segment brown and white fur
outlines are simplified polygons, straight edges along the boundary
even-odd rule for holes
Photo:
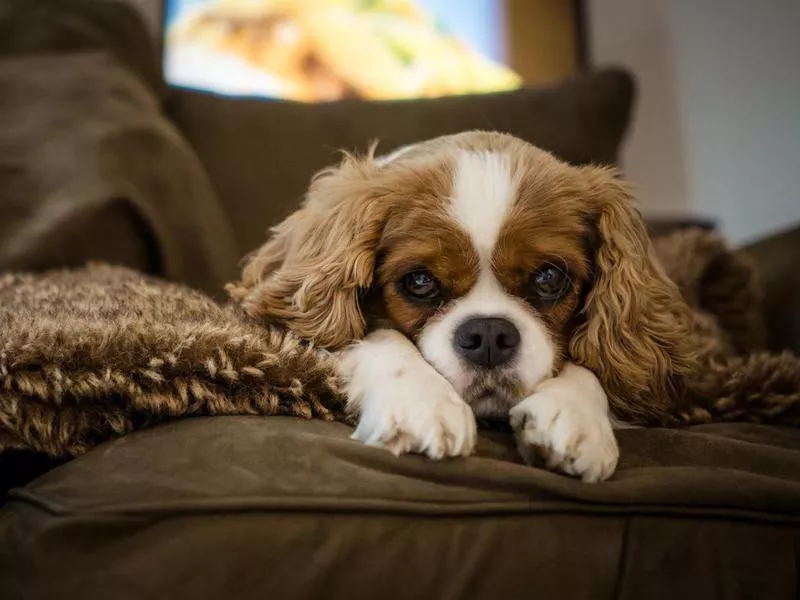
[[[350,407],[360,417],[353,437],[396,453],[415,452],[434,458],[470,455],[476,442],[476,418],[509,418],[524,457],[543,452],[550,468],[596,482],[613,474],[619,454],[612,426],[615,417],[630,422],[650,422],[670,413],[681,399],[681,380],[694,361],[686,342],[692,314],[656,261],[642,219],[631,204],[631,193],[612,168],[570,166],[522,140],[498,133],[470,132],[419,143],[384,158],[347,156],[339,166],[322,171],[313,180],[303,207],[274,229],[271,239],[249,259],[241,281],[228,289],[252,316],[283,322],[301,336],[338,353],[340,374]],[[432,289],[430,297],[420,298],[418,292]]]

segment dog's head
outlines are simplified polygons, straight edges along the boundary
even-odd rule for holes
[[[680,392],[680,380],[693,361],[686,344],[691,312],[657,264],[642,219],[631,205],[631,193],[612,168],[569,166],[545,152],[508,135],[472,132],[424,142],[384,158],[347,156],[340,165],[315,176],[303,207],[274,229],[270,240],[248,259],[241,281],[228,289],[252,316],[282,321],[301,336],[325,348],[339,349],[377,327],[395,327],[413,340],[426,360],[447,379],[481,417],[501,416],[569,359],[590,369],[600,378],[618,415],[640,421],[653,420]]]

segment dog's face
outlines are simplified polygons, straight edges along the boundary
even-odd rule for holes
[[[569,359],[590,367],[634,419],[658,404],[658,398],[650,398],[646,407],[634,400],[645,394],[667,396],[690,360],[681,343],[688,324],[688,310],[654,261],[641,218],[629,205],[627,190],[608,169],[570,167],[531,145],[509,136],[476,132],[424,142],[382,159],[346,159],[342,166],[324,172],[313,181],[305,207],[275,229],[273,238],[250,260],[241,283],[228,288],[252,315],[280,319],[299,333],[325,347],[337,348],[361,338],[369,329],[390,327],[403,332],[481,417],[500,417]]]
[[[426,163],[421,172],[409,150],[392,168],[400,169],[400,161],[408,163],[418,177],[417,184],[428,189],[407,190],[405,198],[399,198],[382,234],[376,258],[376,281],[363,303],[371,326],[389,326],[399,329],[416,343],[424,357],[447,379],[480,417],[502,416],[562,363],[571,331],[577,324],[581,295],[590,278],[590,226],[576,203],[564,202],[565,184],[541,173],[551,159],[531,160],[523,146],[521,156],[483,149],[449,150],[419,159]]]

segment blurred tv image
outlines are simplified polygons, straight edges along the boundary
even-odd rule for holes
[[[490,54],[494,53],[483,37],[475,36],[471,42],[453,32],[467,29],[469,18],[494,36],[499,36],[495,3],[478,2],[484,14],[469,13],[470,2],[440,2],[420,0],[170,0],[167,9],[165,49],[165,74],[170,84],[224,94],[260,96],[306,102],[318,102],[352,98],[383,100],[422,98],[511,90],[521,86],[520,77]]]

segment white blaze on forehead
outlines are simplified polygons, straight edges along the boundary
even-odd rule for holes
[[[507,155],[485,151],[463,151],[457,156],[453,187],[448,208],[450,214],[469,236],[481,260],[477,281],[465,295],[450,302],[432,319],[425,323],[417,343],[424,358],[451,383],[459,394],[464,394],[475,381],[476,369],[464,360],[454,345],[455,334],[462,323],[474,318],[496,317],[508,319],[520,332],[520,345],[516,357],[510,365],[516,375],[522,395],[528,396],[543,379],[551,376],[556,354],[556,348],[545,324],[530,308],[523,299],[513,296],[503,289],[492,270],[491,259],[501,229],[513,206],[517,192],[517,182],[511,171],[510,159]]]
[[[492,152],[474,152],[464,151],[458,155],[450,208],[450,213],[467,232],[483,260],[487,261],[490,257],[503,223],[512,205],[516,192],[516,185],[512,177],[508,156]]]

